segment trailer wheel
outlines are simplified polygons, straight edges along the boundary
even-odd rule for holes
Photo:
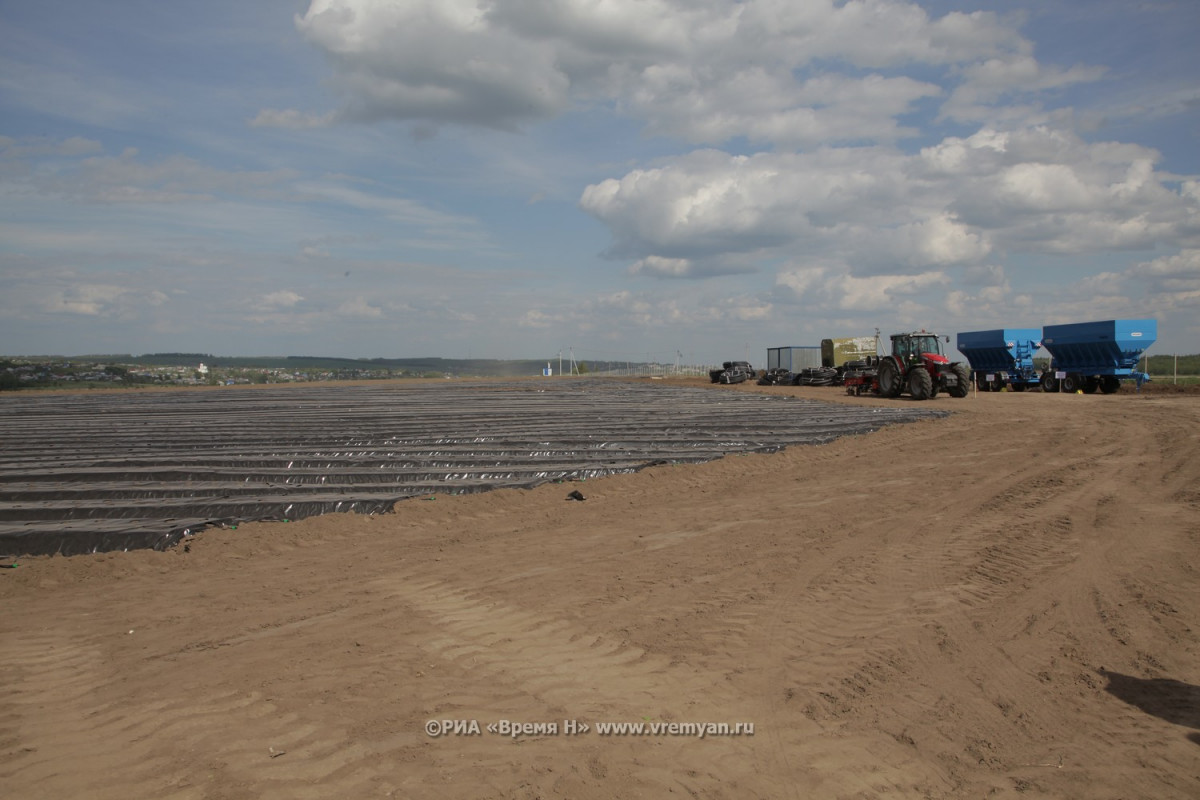
[[[1081,375],[1073,373],[1068,373],[1062,381],[1062,387],[1065,392],[1071,394],[1081,391],[1084,387],[1084,381]]]
[[[918,401],[929,399],[932,395],[932,379],[928,371],[924,368],[918,366],[909,371],[909,390],[913,399]]]
[[[1083,390],[1085,394],[1093,394],[1100,388],[1100,380],[1096,377],[1089,377],[1084,380]]]
[[[903,387],[899,368],[893,358],[889,357],[883,359],[879,366],[877,379],[880,393],[883,397],[895,398],[901,394]]]
[[[1049,393],[1057,392],[1058,388],[1058,382],[1053,373],[1047,372],[1042,375],[1040,381],[1042,392]]]
[[[1121,381],[1116,376],[1102,376],[1100,384],[1100,389],[1102,393],[1107,394],[1115,393],[1121,389]]]
[[[952,398],[963,398],[967,396],[969,391],[969,373],[966,367],[962,363],[952,364],[951,368],[957,378],[956,385],[948,388],[948,392]]]

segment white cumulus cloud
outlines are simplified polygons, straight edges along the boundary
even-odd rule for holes
[[[390,119],[439,125],[449,123],[509,129],[560,114],[578,104],[610,104],[645,122],[651,132],[717,145],[733,137],[787,144],[893,138],[906,132],[895,120],[917,100],[942,94],[940,86],[909,76],[884,73],[917,65],[968,68],[966,83],[979,86],[969,98],[974,105],[1033,72],[1040,89],[1083,77],[1045,68],[1032,59],[1029,43],[1007,22],[988,12],[950,13],[935,19],[917,4],[903,0],[793,1],[583,0],[315,0],[295,21],[300,33],[329,57],[343,105],[334,116],[287,110],[262,110],[253,124],[298,127],[320,126],[339,118],[367,121]]]
[[[280,290],[263,296],[261,299],[260,307],[264,309],[283,309],[295,307],[296,305],[304,300],[303,296],[291,290]]]

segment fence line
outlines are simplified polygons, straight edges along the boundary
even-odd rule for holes
[[[709,372],[720,366],[706,365],[685,365],[663,364],[632,363],[622,367],[618,367],[605,370],[596,370],[589,368],[586,372],[573,374],[565,368],[562,375],[573,377],[586,377],[590,376],[603,377],[709,377]]]

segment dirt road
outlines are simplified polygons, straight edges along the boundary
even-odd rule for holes
[[[0,577],[0,796],[25,798],[628,797],[774,798],[915,797],[1195,798],[1200,791],[1200,397],[1189,395],[1050,396],[1002,393],[929,402],[958,414],[810,447],[522,491],[407,501],[382,517],[341,515],[207,532],[174,551],[26,559]],[[608,723],[752,723],[753,735],[677,727],[664,735],[603,733]],[[763,391],[868,405],[907,402],[847,398],[834,389],[738,386],[712,391]],[[545,725],[518,737],[486,730],[505,721]],[[459,721],[461,735],[428,736],[429,720]]]

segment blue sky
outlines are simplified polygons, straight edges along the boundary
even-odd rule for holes
[[[381,0],[108,2],[0,2],[0,353],[12,355],[182,351],[232,355],[322,355],[356,357],[549,358],[573,348],[576,358],[710,363],[746,356],[761,367],[768,347],[817,344],[823,338],[922,328],[945,332],[1134,317],[1159,319],[1158,353],[1200,353],[1200,6],[1195,2],[951,2],[752,0]]]

